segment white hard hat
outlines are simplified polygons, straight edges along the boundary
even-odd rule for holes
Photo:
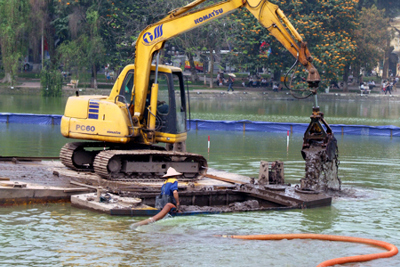
[[[161,177],[165,178],[169,177],[182,175],[182,173],[177,172],[174,168],[170,167],[168,168],[170,169],[168,169],[166,174],[163,176]]]

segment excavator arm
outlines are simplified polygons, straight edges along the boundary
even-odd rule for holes
[[[65,137],[99,141],[101,142],[77,142],[66,144],[60,152],[60,158],[64,165],[76,170],[93,170],[103,178],[160,178],[160,173],[164,173],[168,167],[176,168],[190,179],[206,173],[207,161],[200,155],[185,152],[184,145],[186,138],[185,123],[184,92],[182,74],[180,69],[158,65],[159,50],[163,48],[165,42],[173,37],[229,14],[240,8],[247,8],[258,20],[308,71],[308,81],[310,90],[315,96],[315,106],[310,125],[305,133],[302,154],[306,161],[312,166],[316,149],[328,166],[337,165],[337,145],[332,131],[319,110],[316,99],[316,92],[320,79],[318,72],[312,64],[312,58],[305,42],[277,5],[272,4],[267,0],[226,0],[203,8],[193,9],[207,0],[195,0],[187,5],[172,11],[164,18],[142,30],[136,42],[136,53],[135,64],[126,66],[117,79],[109,96],[78,96],[69,98],[61,124],[61,132]],[[181,107],[171,99],[168,113],[162,117],[157,115],[158,95],[158,73],[170,79],[175,75],[179,79]],[[309,173],[304,183],[307,188],[319,179],[319,174]],[[175,97],[174,81],[169,79],[168,96]],[[177,151],[165,151],[163,147],[154,146],[158,141],[169,144],[167,150],[179,150]],[[154,82],[149,89],[150,71],[154,71]],[[156,67],[152,66],[152,61],[156,54]],[[310,172],[318,168],[309,168]]]
[[[132,112],[134,122],[139,122],[143,116],[145,107],[145,101],[148,88],[150,69],[153,55],[162,48],[164,44],[167,40],[185,32],[201,26],[205,23],[220,18],[229,14],[240,8],[246,8],[258,19],[259,23],[269,30],[269,31],[308,71],[308,81],[310,88],[317,88],[320,80],[318,72],[312,63],[312,58],[306,43],[302,39],[300,35],[286,17],[279,7],[266,0],[229,0],[214,4],[198,10],[192,11],[193,8],[207,0],[196,0],[185,6],[172,11],[164,18],[158,22],[148,26],[140,34],[136,43],[136,56],[135,61],[134,84],[135,100]],[[157,85],[153,84],[154,92],[157,93]],[[116,96],[111,94],[110,97],[115,98]]]

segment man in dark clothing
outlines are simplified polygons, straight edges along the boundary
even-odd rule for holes
[[[175,205],[177,207],[177,211],[180,211],[180,204],[178,190],[178,181],[176,178],[181,175],[183,174],[178,172],[173,168],[171,166],[167,171],[167,173],[162,177],[167,179],[164,183],[161,189],[160,195],[156,197],[156,205],[155,205],[157,209],[162,209],[167,203],[171,203]]]
[[[392,94],[392,90],[393,84],[392,82],[388,82],[386,87],[385,94],[386,95],[388,91],[390,95]]]
[[[228,78],[228,91],[227,89],[228,93],[230,89],[231,91],[232,89],[232,93],[234,91],[233,86],[232,88],[233,84],[233,79],[230,75]]]

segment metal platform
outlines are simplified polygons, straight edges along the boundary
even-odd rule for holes
[[[61,165],[60,161],[24,162],[18,161],[13,163],[9,162],[0,163],[2,174],[0,186],[0,206],[40,203],[61,202],[70,202],[75,206],[114,215],[125,216],[152,216],[159,211],[155,208],[155,198],[159,193],[164,180],[155,182],[113,181],[103,179],[93,173],[73,171]],[[323,193],[314,192],[314,194],[298,191],[295,187],[288,185],[260,185],[254,184],[254,179],[249,177],[209,168],[207,174],[192,182],[179,182],[179,193],[182,212],[177,214],[172,211],[171,215],[175,216],[231,212],[278,210],[321,207],[331,205],[331,197]],[[140,204],[133,202],[126,201],[126,199],[140,199]],[[88,195],[89,192],[96,192],[100,189],[100,195]],[[107,193],[108,199],[103,200]]]

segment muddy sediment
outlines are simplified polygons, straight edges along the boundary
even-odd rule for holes
[[[256,210],[260,208],[259,202],[256,200],[247,200],[249,201],[239,202],[235,202],[230,204],[226,206],[198,206],[194,205],[188,206],[181,206],[180,208],[182,212],[228,212],[243,211]]]
[[[13,181],[16,181],[28,183],[33,183],[38,185],[47,186],[70,187],[77,187],[70,184],[70,178],[60,176],[57,172],[54,172],[54,167],[63,167],[60,161],[43,161],[41,162],[24,163],[0,162],[0,175],[4,178],[8,178]]]
[[[332,190],[341,191],[341,181],[338,175],[338,167],[339,163],[338,158],[337,147],[333,148],[328,147],[328,149],[324,147],[317,145],[311,145],[310,147],[302,150],[305,156],[305,177],[301,181],[301,189],[309,189],[318,191],[320,190],[325,191]],[[329,150],[334,149],[335,151]]]

